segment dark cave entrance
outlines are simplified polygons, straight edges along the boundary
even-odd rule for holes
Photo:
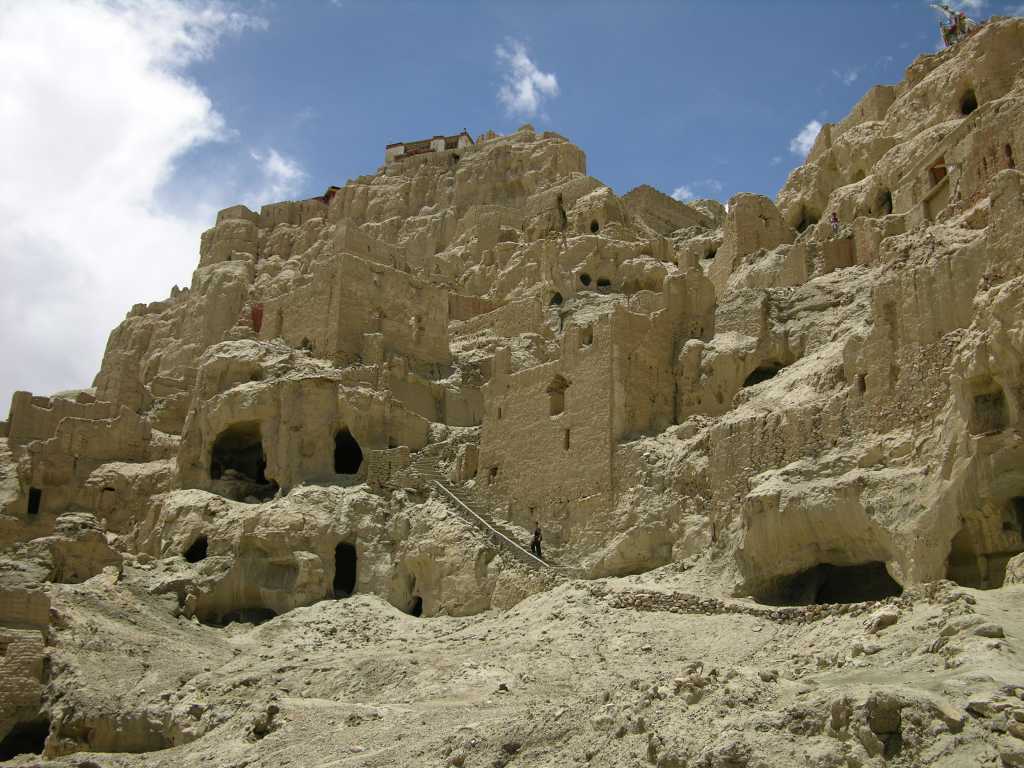
[[[414,617],[421,617],[423,612],[423,601],[421,596],[415,595],[409,609],[408,614]]]
[[[789,576],[776,580],[772,587],[754,597],[759,602],[772,605],[803,605],[846,604],[880,600],[901,595],[903,589],[889,574],[883,562],[875,561],[863,564],[850,566],[839,566],[823,563]]]
[[[891,191],[887,190],[883,190],[880,194],[876,202],[875,210],[876,214],[884,216],[892,214],[893,210],[893,200]]]
[[[27,514],[31,516],[38,515],[40,511],[42,494],[41,488],[30,487],[29,492],[27,510]]]
[[[261,438],[260,422],[252,421],[233,425],[224,430],[217,436],[212,449],[210,472],[211,479],[222,479],[229,471],[235,473],[252,482],[265,485],[268,481],[265,475],[266,461]]]
[[[962,115],[967,116],[974,112],[978,107],[977,97],[973,88],[969,88],[964,94],[960,101],[960,111]]]
[[[590,224],[590,229],[591,233],[596,234],[600,231],[600,225],[597,220],[593,220]]]
[[[17,723],[14,727],[0,743],[0,761],[6,761],[14,759],[17,755],[31,754],[38,755],[42,753],[50,730],[50,722],[46,717],[30,721]]]
[[[557,292],[552,295],[549,302],[549,306],[560,306],[563,302],[563,298],[561,293]]]
[[[357,573],[357,555],[355,545],[343,542],[337,545],[335,551],[335,573],[333,583],[333,590],[336,598],[349,597],[355,592]]]
[[[355,474],[359,472],[363,459],[363,453],[358,443],[352,435],[348,428],[343,428],[336,433],[335,437],[334,460],[334,470],[336,474]]]
[[[815,214],[807,209],[805,206],[801,210],[801,216],[799,222],[796,227],[797,233],[802,233],[810,227],[815,225],[820,221],[820,216]]]
[[[591,284],[592,280],[591,276],[587,273],[581,273],[579,276],[580,283],[585,287],[587,287]]]
[[[190,563],[195,563],[205,559],[208,551],[208,539],[206,535],[200,535],[188,548],[184,554],[185,560]]]
[[[774,378],[785,366],[780,363],[775,362],[759,366],[747,376],[742,386],[749,387]]]

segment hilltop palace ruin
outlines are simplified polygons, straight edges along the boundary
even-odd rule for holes
[[[17,392],[0,430],[0,671],[0,737],[43,721],[46,755],[185,744],[214,725],[184,726],[172,704],[148,703],[159,716],[98,727],[84,671],[73,689],[49,663],[82,583],[142,584],[168,617],[212,627],[271,619],[324,600],[365,593],[415,617],[464,616],[511,606],[566,581],[640,574],[674,564],[710,594],[791,610],[883,600],[940,580],[986,591],[1024,580],[1024,368],[1024,80],[1024,20],[996,19],[951,49],[919,57],[900,84],[871,88],[845,120],[824,127],[805,163],[793,172],[775,200],[752,194],[682,203],[646,185],[620,196],[587,173],[585,153],[558,133],[525,126],[508,135],[463,133],[386,146],[384,166],[312,199],[223,209],[201,239],[193,283],[157,303],[134,306],[112,334],[92,388],[46,396]],[[544,531],[544,560],[526,551],[535,524]]]

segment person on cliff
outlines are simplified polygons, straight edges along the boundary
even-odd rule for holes
[[[542,532],[539,523],[535,523],[535,527],[533,531],[532,539],[530,545],[531,553],[539,559],[542,559],[542,549],[541,545],[542,539]]]
[[[834,210],[830,216],[830,220],[831,229],[833,237],[838,236],[839,232],[840,224],[839,219],[837,214]]]

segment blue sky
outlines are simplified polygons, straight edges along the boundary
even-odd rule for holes
[[[807,149],[819,123],[839,120],[872,84],[898,82],[916,55],[937,49],[937,17],[924,0],[834,2],[830,0],[629,2],[511,0],[507,2],[334,0],[0,0],[0,146],[4,146],[4,171],[0,176],[0,356],[17,364],[0,367],[0,415],[15,388],[42,393],[90,385],[109,333],[133,303],[163,299],[173,284],[186,285],[197,262],[199,237],[221,207],[307,197],[378,168],[385,144],[462,130],[510,132],[525,122],[562,133],[585,150],[590,172],[621,194],[643,182],[680,197],[728,197],[742,190],[774,195]],[[974,18],[1015,12],[1022,1],[967,0]]]
[[[670,193],[683,186],[696,195],[726,198],[742,190],[774,195],[801,157],[790,150],[790,142],[808,122],[840,120],[871,84],[899,81],[908,63],[937,44],[937,17],[925,2],[832,2],[817,0],[710,2],[456,2],[404,3],[373,0],[309,1],[258,5],[256,12],[268,22],[266,29],[224,41],[215,55],[190,70],[240,137],[239,163],[245,163],[244,144],[269,144],[304,168],[303,194],[318,194],[325,186],[376,170],[385,143],[468,129],[475,136],[489,128],[506,133],[524,122],[563,133],[587,152],[590,172],[622,193],[643,182]],[[537,114],[509,113],[496,96],[507,68],[494,51],[520,43],[538,70],[557,78],[558,94],[544,99]],[[182,163],[183,179],[193,176],[211,156],[233,148],[213,145]],[[1010,7],[990,3],[979,16]]]

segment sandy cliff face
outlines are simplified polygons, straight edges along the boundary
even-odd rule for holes
[[[900,85],[873,87],[841,123],[828,126],[774,201],[754,194],[684,205],[644,185],[621,197],[587,173],[584,153],[562,136],[525,126],[509,136],[483,135],[473,145],[403,157],[316,199],[223,210],[203,237],[192,284],[159,303],[135,306],[112,334],[93,388],[46,397],[16,393],[0,444],[0,759],[34,765],[38,753],[66,765],[610,765],[709,766],[1024,765],[1024,622],[1024,455],[1020,435],[1024,320],[1024,21],[996,20],[956,47],[917,59]],[[544,560],[525,550],[536,523],[544,530]]]

